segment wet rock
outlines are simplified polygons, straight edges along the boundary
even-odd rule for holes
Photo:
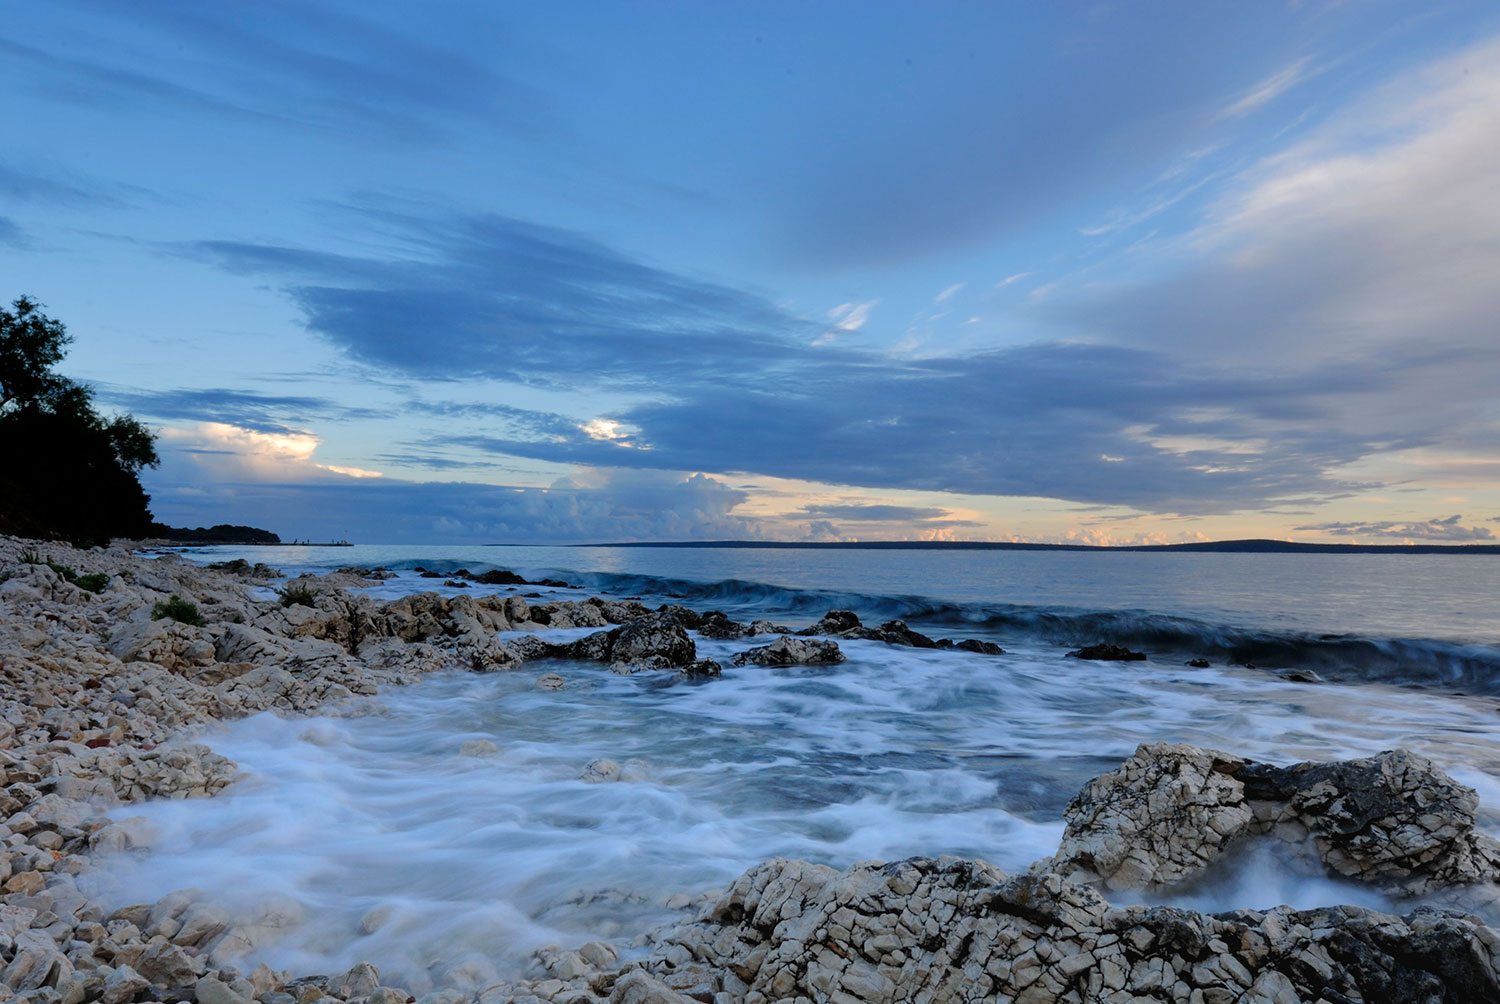
[[[611,659],[616,662],[637,663],[652,657],[660,659],[665,667],[679,667],[691,664],[696,658],[695,644],[680,624],[668,616],[658,614],[636,620],[620,628],[614,638],[610,653]]]
[[[460,755],[468,757],[483,757],[495,755],[498,751],[497,744],[487,739],[466,740],[460,747]]]
[[[379,970],[371,963],[359,963],[342,975],[329,982],[328,989],[331,995],[347,1000],[369,996],[380,984]]]
[[[688,630],[696,630],[701,626],[703,619],[701,615],[687,607],[675,604],[664,604],[657,609],[656,613],[661,616],[672,620]],[[626,618],[620,622],[636,619],[645,614],[638,614]]]
[[[861,622],[857,615],[848,610],[829,610],[818,622],[796,633],[805,636],[826,635],[837,635],[861,627]]]
[[[471,577],[471,581],[484,585],[525,585],[530,584],[525,578],[511,571],[502,569],[493,569]]]
[[[722,677],[722,665],[713,659],[700,659],[682,668],[681,675],[689,679],[715,679]]]
[[[1210,668],[1211,663],[1207,659],[1201,658],[1196,658],[1186,661],[1185,665],[1194,668]]]
[[[587,783],[604,783],[616,781],[620,779],[622,772],[620,764],[615,761],[604,758],[598,758],[587,763],[580,774],[579,779]]]
[[[813,640],[783,635],[770,645],[753,648],[737,654],[732,661],[734,666],[754,665],[777,667],[796,665],[825,665],[843,662],[846,658],[835,641]]]
[[[697,630],[701,636],[716,640],[733,640],[744,636],[747,630],[744,624],[732,620],[720,611],[709,611],[702,615]]]
[[[1145,653],[1133,651],[1125,647],[1109,643],[1100,643],[1091,645],[1066,653],[1067,657],[1098,661],[1143,661],[1148,658]]]
[[[989,655],[1005,655],[1005,650],[997,643],[976,639],[964,639],[955,644],[955,648],[975,653]]]
[[[537,678],[535,685],[536,689],[547,691],[557,691],[566,688],[566,681],[562,676],[556,673],[545,673]]]

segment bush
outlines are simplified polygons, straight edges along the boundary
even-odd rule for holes
[[[171,619],[186,624],[196,626],[202,626],[204,622],[196,604],[183,599],[174,593],[168,600],[158,602],[153,606],[152,620]]]
[[[103,590],[112,577],[106,573],[79,574],[73,581],[80,588],[88,592],[97,593]]]
[[[22,562],[35,565],[43,563],[43,560],[33,548],[22,552],[21,557]]]
[[[294,605],[301,605],[311,607],[316,605],[316,591],[304,585],[298,584],[287,586],[278,592],[281,605],[285,608]]]
[[[86,591],[96,593],[102,590],[112,577],[106,573],[81,574],[74,568],[51,561],[38,558],[33,550],[22,555],[24,561],[34,564],[45,564],[60,577]]]

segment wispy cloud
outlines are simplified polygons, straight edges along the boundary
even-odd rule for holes
[[[1312,64],[1312,57],[1308,56],[1297,60],[1257,82],[1224,109],[1220,116],[1224,118],[1236,118],[1246,116],[1269,104],[1319,72]]]

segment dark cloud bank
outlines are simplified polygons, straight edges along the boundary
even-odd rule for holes
[[[820,329],[754,293],[653,267],[577,234],[502,217],[420,212],[411,207],[365,206],[361,222],[390,236],[394,250],[382,257],[359,257],[260,244],[216,241],[174,246],[171,252],[280,282],[304,312],[308,328],[364,363],[428,381],[487,380],[633,393],[641,402],[603,416],[622,424],[623,439],[597,438],[579,427],[589,418],[495,406],[486,434],[456,436],[445,443],[498,454],[605,467],[752,473],[868,487],[1047,497],[1189,514],[1222,513],[1284,500],[1328,498],[1356,487],[1329,478],[1327,470],[1370,453],[1428,441],[1420,428],[1399,442],[1385,432],[1377,440],[1334,422],[1342,397],[1389,394],[1397,376],[1384,366],[1351,364],[1270,377],[1205,366],[1153,349],[1072,343],[1033,344],[953,358],[913,359],[811,344]]]

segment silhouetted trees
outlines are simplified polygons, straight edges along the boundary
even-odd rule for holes
[[[131,415],[102,416],[94,409],[91,389],[53,372],[72,339],[60,322],[43,315],[37,303],[23,296],[0,314],[0,531],[36,537],[60,537],[82,545],[107,542],[110,537],[146,535],[152,525],[148,498],[138,480],[140,470],[158,464],[154,434]]]

